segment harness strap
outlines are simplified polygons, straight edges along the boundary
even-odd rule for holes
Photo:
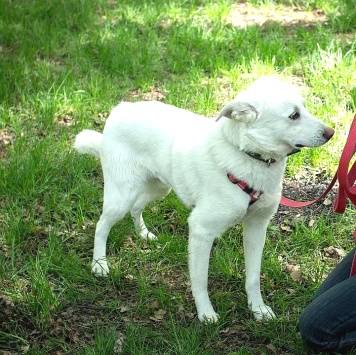
[[[229,173],[228,172],[227,176],[232,183],[237,185],[245,192],[250,196],[250,200],[249,205],[250,206],[257,201],[262,193],[263,192],[258,192],[255,190],[254,190],[245,182],[236,178],[233,174]]]

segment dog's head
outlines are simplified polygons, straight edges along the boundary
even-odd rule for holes
[[[318,147],[327,142],[334,135],[334,130],[312,115],[305,107],[305,101],[298,91],[290,84],[279,80],[275,77],[264,77],[258,80],[224,107],[219,114],[218,119],[224,116],[231,120],[226,120],[226,127],[225,132],[230,142],[238,146],[242,150],[259,153],[263,156],[284,157],[305,147]]]

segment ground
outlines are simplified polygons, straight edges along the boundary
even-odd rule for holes
[[[165,326],[168,318],[167,313],[159,302],[155,301],[148,305],[146,313],[135,314],[139,290],[131,275],[126,275],[120,279],[120,285],[116,285],[107,294],[103,295],[103,301],[75,303],[75,305],[64,305],[55,317],[47,319],[46,331],[41,330],[27,317],[10,297],[0,294],[0,305],[3,311],[0,315],[0,336],[2,331],[1,326],[17,318],[23,338],[29,340],[32,349],[36,345],[40,348],[45,347],[48,339],[58,339],[58,350],[52,353],[58,355],[63,354],[66,344],[79,348],[89,345],[94,345],[96,335],[92,325],[99,322],[107,329],[111,329],[114,322],[116,329],[126,329],[132,322],[156,331]],[[263,11],[258,10],[247,3],[236,3],[231,9],[225,20],[227,24],[240,28],[256,23],[262,27],[271,26],[276,22],[285,28],[292,37],[297,26],[327,26],[327,18],[322,10],[306,11],[300,8],[292,9],[283,5]],[[266,337],[256,337],[244,320],[237,320],[233,323],[227,328],[219,327],[219,342],[205,345],[222,354],[248,345],[253,354],[293,354],[284,348],[277,349]],[[323,193],[331,180],[325,171],[313,172],[305,169],[296,175],[284,179],[283,194],[290,198],[303,201],[315,199]],[[311,227],[321,214],[332,214],[331,204],[335,197],[336,189],[334,188],[327,198],[305,209],[293,209],[281,206],[271,223],[288,235],[300,221]],[[150,280],[151,284],[164,282],[168,288],[180,294],[190,309],[183,308],[177,300],[177,317],[183,325],[201,327],[197,322],[189,285],[186,277],[177,266],[176,270],[172,268]],[[166,94],[159,89],[154,87],[146,92],[134,90],[128,93],[126,100],[151,99],[164,101]],[[15,138],[11,131],[3,128],[0,132],[0,163],[6,156],[5,151],[11,147]],[[141,242],[138,246],[132,236],[128,236],[121,246],[138,254],[150,251],[150,246]],[[0,348],[15,349],[25,354],[30,348],[26,342],[14,336],[10,344],[2,344],[0,339]],[[121,331],[112,334],[115,344],[114,353],[121,353],[126,337]],[[324,251],[325,256],[338,262],[343,255],[343,251],[337,248],[331,247]],[[296,280],[302,277],[296,265],[287,265],[285,271],[291,273]],[[115,308],[107,305],[113,301],[126,299],[125,305],[120,304]],[[70,126],[72,119],[67,116],[58,124]],[[169,228],[174,229],[176,225],[173,217],[167,214],[167,219],[170,220]],[[0,354],[7,355],[18,353],[13,350],[0,350]],[[106,280],[98,279],[98,287],[105,289]],[[290,79],[300,86],[301,82],[299,77],[295,76]],[[10,252],[6,247],[0,245],[0,249],[5,255]],[[222,92],[226,96],[225,83],[221,82]],[[86,292],[84,284],[82,289],[77,289],[78,293]],[[344,38],[351,40],[352,35],[344,34]],[[41,239],[41,230],[37,236]],[[104,120],[108,113],[103,113]],[[146,265],[148,269],[154,266]],[[246,320],[247,312],[243,315]],[[97,332],[103,331],[98,327]],[[231,312],[237,311],[232,308]]]

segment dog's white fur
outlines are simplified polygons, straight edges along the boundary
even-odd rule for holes
[[[97,275],[107,275],[109,270],[106,258],[106,243],[110,228],[130,211],[138,234],[143,238],[154,239],[155,235],[148,231],[142,217],[142,210],[149,203],[167,195],[172,188],[185,204],[193,207],[189,220],[189,259],[191,286],[200,321],[216,322],[219,318],[212,306],[207,292],[209,257],[214,240],[237,222],[243,223],[243,238],[246,268],[246,288],[249,306],[256,319],[275,317],[273,311],[263,301],[260,290],[260,267],[267,226],[279,204],[287,155],[297,150],[302,146],[315,147],[322,145],[333,135],[333,130],[313,116],[304,106],[304,100],[292,86],[273,77],[260,79],[223,108],[218,122],[179,108],[153,101],[132,103],[123,102],[113,109],[106,123],[103,134],[88,130],[83,131],[76,137],[75,148],[79,153],[88,153],[100,158],[104,176],[104,200],[103,211],[96,228],[92,272]],[[227,173],[231,173],[254,189],[263,193],[257,202],[249,206],[250,196],[227,178]],[[250,156],[246,152],[258,153],[264,160],[275,159],[274,163],[269,165]],[[297,111],[300,117],[290,116]]]

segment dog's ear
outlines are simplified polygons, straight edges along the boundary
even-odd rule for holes
[[[237,101],[231,101],[223,107],[223,108],[220,112],[218,118],[215,120],[217,121],[222,117],[224,116],[228,118],[233,119],[244,122],[251,122],[256,120],[258,116],[258,113],[256,109],[251,105],[245,102]]]

